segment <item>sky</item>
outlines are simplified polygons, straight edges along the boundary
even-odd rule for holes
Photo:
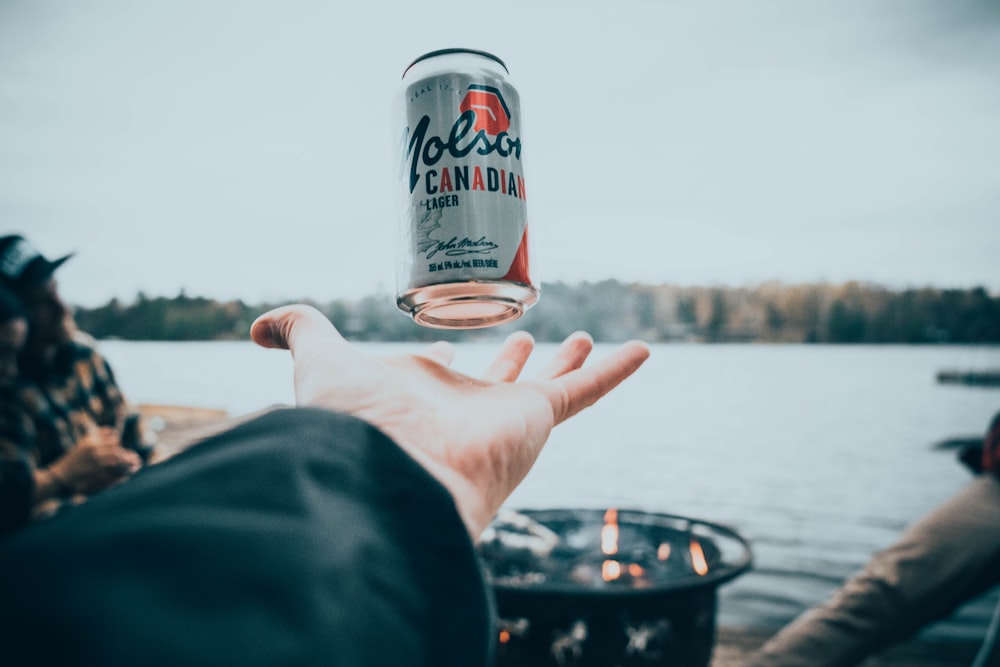
[[[746,286],[774,280],[787,283],[864,281],[891,287],[1000,288],[1000,3],[992,0],[691,0],[508,0],[502,3],[390,2],[341,3],[313,1],[80,0],[70,3],[0,0],[0,233],[23,233],[48,257],[77,253],[57,274],[64,299],[82,306],[180,293],[253,303],[348,298],[396,292],[396,154],[393,103],[403,69],[418,55],[444,47],[490,50],[505,61],[521,97],[523,154],[534,278],[539,282],[620,280],[657,284]]]

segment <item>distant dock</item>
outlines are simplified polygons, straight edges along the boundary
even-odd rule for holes
[[[947,370],[939,371],[936,376],[938,383],[947,384],[958,384],[974,386],[1000,387],[1000,369],[994,370],[972,371],[963,371]]]

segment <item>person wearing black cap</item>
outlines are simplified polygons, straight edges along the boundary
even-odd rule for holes
[[[28,320],[27,340],[19,358],[17,402],[6,401],[0,419],[0,460],[7,472],[1,478],[0,530],[16,528],[34,518],[49,516],[66,507],[123,480],[140,468],[148,450],[129,436],[135,433],[136,416],[132,414],[107,361],[98,353],[94,339],[77,329],[70,311],[58,294],[54,273],[71,255],[49,261],[21,235],[0,237],[0,282],[17,294],[23,304]],[[14,503],[10,497],[18,493],[27,496]],[[10,472],[20,466],[22,475]]]

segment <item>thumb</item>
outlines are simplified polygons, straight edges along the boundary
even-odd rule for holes
[[[305,346],[323,343],[345,342],[341,335],[327,318],[315,308],[307,305],[290,305],[271,310],[258,317],[251,326],[250,335],[252,340],[259,345],[266,348],[289,349],[294,356],[296,349],[301,349]]]

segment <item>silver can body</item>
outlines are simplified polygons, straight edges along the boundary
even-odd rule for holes
[[[520,100],[503,62],[491,54],[463,49],[448,49],[423,55],[405,70],[397,103],[397,117],[402,121],[398,188],[400,195],[399,249],[397,267],[397,306],[419,324],[435,328],[466,329],[487,327],[515,320],[537,301],[540,291],[531,279],[525,178],[522,163]]]

